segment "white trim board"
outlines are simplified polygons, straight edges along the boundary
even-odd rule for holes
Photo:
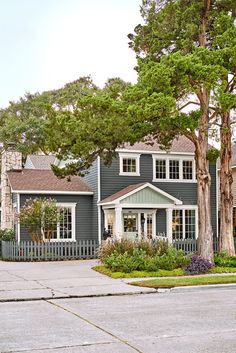
[[[75,191],[59,191],[41,190],[12,190],[12,193],[25,194],[48,194],[70,195],[92,195],[95,193],[91,192]]]
[[[119,153],[126,153],[133,154],[131,153],[138,154],[152,154],[169,155],[186,155],[193,156],[195,155],[194,152],[169,152],[163,151],[145,150],[138,150],[120,149],[116,149],[116,152]]]

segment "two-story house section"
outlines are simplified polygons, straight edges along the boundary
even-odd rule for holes
[[[54,156],[28,156],[24,168],[22,167],[21,156],[18,152],[9,150],[2,153],[2,213],[1,228],[8,228],[15,227],[18,240],[30,240],[29,234],[17,221],[16,215],[24,205],[26,200],[30,198],[40,197],[53,198],[64,211],[64,217],[63,222],[57,225],[57,231],[51,241],[102,240],[104,228],[115,237],[134,239],[146,238],[167,237],[170,242],[177,239],[188,239],[197,238],[198,230],[197,186],[194,153],[194,146],[187,138],[181,137],[174,141],[168,153],[160,149],[159,145],[155,143],[148,145],[144,143],[137,143],[132,146],[128,144],[117,150],[117,157],[113,161],[110,167],[105,166],[101,159],[97,158],[84,178],[77,176],[72,177],[69,182],[65,179],[57,179],[50,169],[52,164],[63,165],[67,162],[58,162]],[[216,165],[210,165],[212,179],[211,196],[212,222],[215,237],[217,236]]]
[[[185,136],[174,140],[171,148],[168,152],[161,150],[157,143],[150,145],[140,142],[131,146],[127,144],[122,148],[117,150],[117,159],[113,161],[111,167],[106,167],[102,162],[98,162],[98,211],[99,237],[100,239],[104,228],[119,239],[123,237],[133,239],[145,237],[149,238],[166,237],[170,240],[197,238],[198,232],[197,186],[194,153],[194,146]],[[212,179],[211,196],[213,235],[217,236],[216,165],[210,165]]]

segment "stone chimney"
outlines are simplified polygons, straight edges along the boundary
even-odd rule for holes
[[[2,152],[1,167],[1,229],[12,229],[14,225],[14,218],[13,205],[11,189],[9,183],[7,175],[7,171],[13,170],[17,170],[22,169],[22,153],[15,151],[13,147],[10,146]]]

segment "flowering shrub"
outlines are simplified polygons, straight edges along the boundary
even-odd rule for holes
[[[207,273],[213,266],[213,265],[210,261],[203,258],[200,256],[194,255],[191,257],[191,261],[190,263],[187,267],[186,269],[186,273],[193,275],[196,274]]]
[[[104,262],[106,258],[110,255],[115,251],[119,254],[123,254],[126,252],[130,255],[132,255],[135,248],[136,249],[140,249],[144,251],[145,251],[146,255],[150,256],[154,256],[156,254],[162,255],[166,253],[169,247],[167,242],[158,240],[159,241],[147,241],[143,240],[139,241],[134,241],[126,239],[122,239],[120,240],[115,240],[109,243],[105,243],[105,242],[100,246],[99,250],[98,255],[102,263],[103,262]]]
[[[28,199],[25,203],[20,212],[19,217],[20,224],[26,228],[31,237],[33,241],[39,242],[43,242],[46,240],[50,240],[52,236],[54,231],[56,230],[57,224],[60,220],[60,210],[56,204],[56,202],[54,199],[40,198],[36,198],[34,199]]]

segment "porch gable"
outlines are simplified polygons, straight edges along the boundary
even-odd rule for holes
[[[131,195],[128,196],[120,201],[121,204],[127,203],[128,204],[162,204],[169,205],[174,204],[174,201],[162,194],[154,190],[147,186],[143,189],[136,192]]]

